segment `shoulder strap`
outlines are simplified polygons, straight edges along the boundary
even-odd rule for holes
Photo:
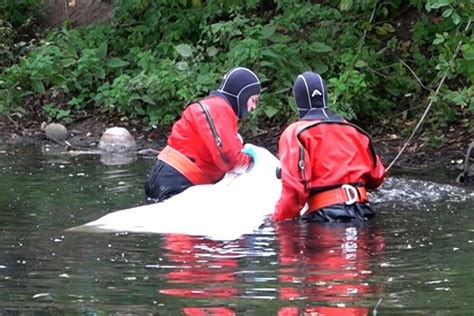
[[[222,150],[222,140],[219,135],[216,128],[214,123],[205,103],[201,101],[196,102],[199,104],[202,112],[205,116],[211,131],[216,144],[218,150],[224,162],[228,163],[228,158],[224,154]]]

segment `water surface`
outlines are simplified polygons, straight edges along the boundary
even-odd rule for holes
[[[459,187],[436,173],[391,176],[371,197],[378,212],[376,219],[362,225],[344,224],[331,225],[290,222],[275,224],[267,223],[254,233],[232,241],[221,242],[200,237],[174,234],[139,234],[121,233],[89,234],[68,232],[67,228],[88,222],[113,211],[144,204],[143,183],[154,159],[137,159],[126,165],[108,165],[97,155],[72,156],[35,147],[0,147],[0,223],[0,314],[115,314],[119,313],[173,315],[239,314],[260,315],[298,315],[316,313],[327,315],[405,314],[474,314],[474,230],[473,211],[474,193],[472,188]]]

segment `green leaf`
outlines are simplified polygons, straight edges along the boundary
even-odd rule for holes
[[[145,115],[146,113],[144,109],[139,105],[137,106],[135,106],[134,110],[140,115]]]
[[[209,57],[213,57],[213,56],[217,55],[218,51],[218,49],[216,47],[212,46],[206,48],[206,51]]]
[[[143,95],[141,98],[144,102],[152,105],[156,105],[155,101],[149,96],[147,95]]]
[[[136,101],[138,100],[142,101],[143,99],[143,97],[142,96],[135,93],[133,93],[133,94],[129,96],[128,101],[128,105],[132,105],[134,102],[132,101]]]
[[[331,52],[333,49],[329,46],[323,43],[319,42],[315,42],[309,47],[312,51],[321,53],[324,52]]]
[[[451,0],[429,0],[428,3],[430,3],[430,7],[434,9],[437,9],[442,7],[447,6],[451,4]]]
[[[72,99],[67,102],[67,104],[71,106],[82,105],[84,102],[84,97],[73,97]]]
[[[443,35],[439,34],[434,35],[436,36],[436,37],[433,42],[434,45],[438,45],[444,42],[445,39],[444,39]]]
[[[107,48],[108,50],[107,43],[108,42],[103,42],[96,51],[96,57],[100,59],[104,59],[107,54]]]
[[[358,68],[366,67],[367,65],[367,63],[363,60],[357,60],[356,64],[355,62],[355,67]]]
[[[65,67],[65,68],[75,64],[76,63],[76,59],[72,58],[67,58],[63,60],[63,67]]]
[[[279,89],[274,91],[272,94],[275,95],[284,94],[286,95],[290,90],[290,88],[288,87],[283,87]]]
[[[469,61],[474,60],[474,44],[465,44],[461,46],[461,50],[463,54],[464,59]]]
[[[34,94],[33,91],[25,90],[27,91],[24,91],[18,94],[18,98],[21,98]],[[26,112],[25,113],[26,115]]]
[[[33,80],[31,84],[34,91],[38,93],[43,94],[45,93],[45,88],[43,83],[42,82],[42,81],[37,80]]]
[[[341,0],[339,7],[340,10],[343,11],[347,11],[351,10],[351,9],[353,5],[353,0]]]
[[[116,57],[113,57],[109,59],[107,63],[107,66],[111,68],[121,68],[126,66],[129,65],[129,62],[128,62]]]
[[[174,45],[175,50],[183,57],[186,58],[192,56],[192,48],[190,45],[186,44],[180,44],[175,46]]]
[[[272,42],[279,43],[287,43],[291,41],[291,37],[279,33],[275,33],[268,39],[271,40]]]
[[[265,115],[269,118],[271,118],[276,115],[279,111],[279,109],[275,107],[271,106],[266,106],[264,109],[264,111]]]
[[[396,87],[392,87],[388,86],[385,88],[387,92],[388,92],[392,95],[396,97],[400,95],[401,93],[401,91]]]
[[[393,33],[395,30],[392,25],[388,23],[385,23],[381,26],[376,26],[375,29],[377,33],[377,34],[381,35],[385,35],[389,33]]]
[[[106,78],[105,77],[105,72],[104,68],[97,68],[96,70],[96,74],[97,78],[102,79]]]
[[[445,19],[446,18],[450,16],[453,12],[453,8],[449,8],[443,12],[442,15]]]
[[[30,79],[34,81],[40,81],[44,79],[45,79],[47,78],[43,74],[38,71],[33,71],[31,74]]]
[[[69,109],[65,110],[61,109],[59,109],[56,114],[56,119],[60,120],[69,116],[71,112],[71,110]]]
[[[176,65],[177,69],[183,71],[188,69],[189,67],[188,63],[183,61],[179,61],[181,62],[177,62]]]
[[[261,32],[262,34],[262,39],[268,39],[275,33],[276,29],[277,28],[273,25],[265,25],[262,30]]]
[[[312,68],[320,74],[324,74],[329,68],[328,66],[319,59],[316,59],[316,60],[312,62]]]
[[[454,12],[451,17],[452,17],[453,22],[456,26],[457,25],[459,24],[461,19],[459,15],[455,12]]]
[[[272,68],[274,69],[278,69],[277,65],[276,64],[276,63],[269,61],[262,60],[259,64],[261,65],[259,66]]]
[[[281,59],[281,55],[277,54],[276,52],[271,49],[267,48],[268,49],[264,49],[261,51],[261,55],[264,56],[271,57],[278,60]]]

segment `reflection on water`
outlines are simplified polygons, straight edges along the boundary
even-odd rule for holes
[[[165,274],[167,283],[174,284],[183,284],[189,288],[164,288],[159,291],[163,294],[187,296],[187,297],[224,298],[233,298],[239,295],[239,290],[233,286],[240,279],[237,277],[238,259],[231,253],[227,253],[215,248],[220,246],[214,241],[197,240],[190,236],[174,234],[166,234],[164,237],[164,248],[168,251],[165,256],[171,264],[171,271]],[[205,255],[208,250],[216,252],[214,256]]]
[[[102,164],[111,166],[118,165],[125,165],[133,163],[136,159],[136,157],[134,154],[120,153],[102,153],[100,157],[100,160]]]
[[[374,296],[381,295],[383,290],[377,282],[375,274],[372,269],[378,270],[379,263],[374,258],[384,251],[384,241],[380,231],[376,228],[364,225],[359,227],[348,225],[302,224],[296,225],[292,222],[277,224],[274,233],[274,242],[268,243],[268,236],[255,235],[250,239],[245,238],[234,242],[221,244],[215,241],[200,240],[192,236],[169,234],[164,236],[164,246],[166,250],[162,264],[148,266],[149,268],[170,270],[164,274],[167,286],[159,291],[163,294],[187,298],[224,299],[246,298],[256,300],[274,300],[283,301],[282,306],[274,309],[280,315],[300,315],[300,313],[320,313],[324,314],[336,312],[340,315],[364,315],[368,313]],[[277,261],[260,261],[270,253],[269,248],[262,248],[260,252],[249,253],[244,259],[253,263],[242,267],[242,257],[234,249],[257,248],[263,245],[276,250]],[[198,315],[212,310],[205,308],[182,308],[185,315]],[[215,313],[237,313],[237,309],[212,307]],[[303,301],[312,303],[301,309],[285,302]]]
[[[329,312],[324,302],[331,302],[338,307],[338,313],[342,315],[361,315],[367,313],[373,297],[381,292],[380,285],[374,281],[373,269],[377,269],[378,263],[374,258],[384,250],[384,241],[380,230],[364,225],[359,227],[345,224],[332,225],[315,223],[295,225],[288,223],[277,224],[276,232],[279,245],[279,279],[281,286],[278,294],[280,299],[287,300],[297,300],[302,299],[312,301],[312,306],[304,308],[304,312],[321,313]],[[296,310],[293,308],[285,308],[287,312]],[[296,312],[289,315],[298,315]]]
[[[255,234],[243,236],[235,241],[223,242],[193,236],[173,234],[135,234],[125,233],[97,234],[68,232],[64,230],[97,218],[112,211],[144,204],[143,182],[154,160],[139,159],[125,165],[104,165],[98,155],[43,154],[38,148],[5,148],[0,148],[0,220],[2,224],[0,235],[0,314],[94,314],[232,315],[239,314],[262,315],[348,315],[425,313],[430,314],[470,314],[474,309],[474,293],[472,289],[474,234],[472,209],[474,198],[472,189],[411,178],[391,177],[378,192],[371,193],[379,216],[364,225],[339,224],[331,225],[288,222],[276,224],[266,223]]]

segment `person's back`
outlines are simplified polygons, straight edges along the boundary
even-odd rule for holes
[[[255,108],[260,92],[260,82],[257,76],[250,70],[240,66],[229,71],[224,77],[219,89],[212,91],[208,97],[200,101],[189,104],[178,121],[173,126],[165,148],[161,151],[145,185],[145,192],[149,200],[156,201],[161,201],[179,193],[193,185],[214,183],[223,177],[225,173],[236,167],[250,168],[253,160],[252,153],[245,150],[237,132],[237,118],[245,118],[248,112]]]
[[[214,183],[223,177],[225,173],[238,165],[246,166],[247,160],[238,159],[241,158],[247,159],[247,156],[240,153],[242,147],[241,142],[237,135],[238,133],[238,127],[234,112],[219,96],[212,96],[202,100],[198,103],[194,103],[188,106],[183,113],[181,119],[174,124],[170,135],[167,144],[172,147],[178,150],[184,155],[192,160],[209,178],[209,183]],[[202,112],[202,107],[207,107],[210,123],[207,118]],[[210,124],[214,125],[215,135],[212,132],[212,128],[202,128]],[[221,146],[215,142],[222,142]]]
[[[385,175],[385,170],[371,143],[370,137],[360,128],[348,122],[331,111],[327,106],[327,91],[323,80],[319,75],[311,72],[305,72],[295,80],[293,92],[301,119],[285,129],[280,138],[279,145],[279,155],[281,166],[282,193],[272,216],[272,220],[282,220],[297,217],[304,204],[308,202],[308,210],[302,217],[312,221],[343,221],[355,219],[362,220],[375,214],[368,204],[366,189],[374,188],[381,184]]]
[[[373,187],[381,183],[373,183],[373,179],[371,176],[371,171],[377,160],[369,137],[356,127],[347,123],[332,123],[335,121],[325,120],[320,120],[315,126],[308,128],[306,132],[300,134],[299,139],[304,148],[316,148],[318,150],[308,151],[309,157],[312,163],[312,180],[311,187],[316,189],[336,185],[362,182],[369,187]],[[334,128],[334,124],[337,124],[337,128]]]

